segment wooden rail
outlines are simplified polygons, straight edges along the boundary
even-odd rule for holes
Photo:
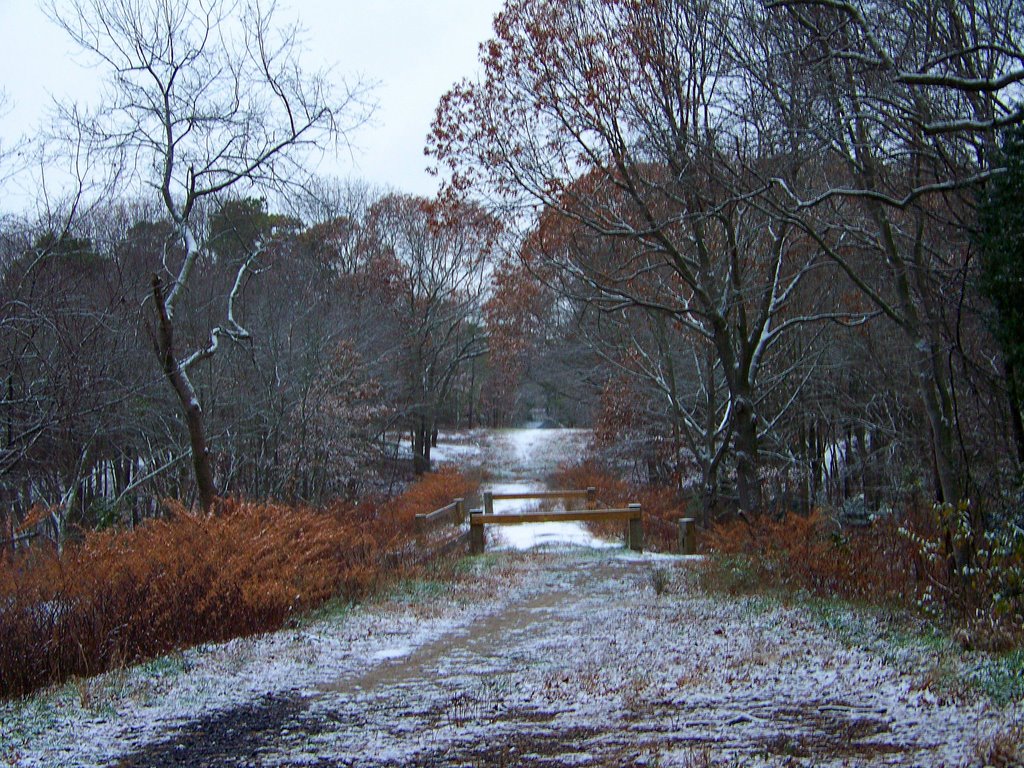
[[[641,504],[631,504],[625,508],[597,509],[596,489],[592,487],[583,490],[561,490],[514,493],[495,493],[488,491],[483,492],[483,509],[473,509],[469,515],[470,530],[442,546],[446,554],[468,541],[472,555],[484,552],[485,541],[484,526],[573,521],[582,522],[622,521],[627,523],[626,540],[629,547],[636,551],[643,551],[643,520]],[[442,524],[461,526],[466,520],[465,500],[460,498],[433,512],[415,515],[415,531],[422,536]],[[494,502],[510,500],[546,500],[551,499],[585,499],[585,509],[494,513]],[[691,555],[697,552],[697,534],[696,521],[691,518],[678,519],[678,550],[680,554]]]
[[[514,493],[494,493],[486,490],[483,494],[483,510],[485,514],[494,514],[494,501],[518,500],[582,499],[586,500],[586,509],[595,509],[597,505],[596,492],[596,487],[589,487],[584,490],[556,490]]]
[[[480,511],[474,511],[470,516],[471,525],[499,524],[504,525],[549,522],[580,521],[587,522],[610,521],[627,521],[641,519],[642,515],[640,508],[623,508],[617,509],[580,510],[487,514]]]
[[[472,510],[470,516],[470,550],[473,555],[484,552],[485,540],[484,526],[489,525],[508,525],[529,523],[578,521],[587,522],[610,521],[623,521],[627,523],[626,537],[628,546],[635,551],[643,551],[642,509],[640,504],[630,504],[627,508],[611,509],[595,509],[596,493],[594,487],[583,491],[542,491],[531,493],[499,494],[484,492],[484,510]],[[580,510],[544,511],[513,513],[493,513],[494,500],[526,500],[552,498],[586,498],[589,508]]]
[[[461,525],[465,519],[465,504],[464,499],[458,498],[448,505],[430,513],[415,515],[415,529],[418,534],[425,533],[441,523],[449,523],[455,525]]]

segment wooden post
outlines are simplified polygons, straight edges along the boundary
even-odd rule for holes
[[[476,555],[484,553],[485,543],[484,525],[479,524],[473,524],[471,521],[470,530],[470,554]],[[478,510],[471,510],[470,513],[472,521],[472,514],[481,512]]]
[[[679,554],[684,555],[692,555],[696,554],[696,520],[693,518],[682,518],[678,520],[679,529],[678,534],[678,544]]]
[[[596,487],[591,486],[586,489],[587,496],[586,497],[586,508],[590,510],[596,509],[597,507]]]
[[[454,501],[455,504],[454,525],[461,526],[465,520],[465,500],[462,498],[456,498]]]
[[[639,515],[635,518],[628,521],[628,545],[631,550],[639,552],[643,552],[643,530],[642,519]],[[628,505],[630,510],[636,510],[640,512],[642,506],[638,503],[633,503]]]
[[[483,494],[483,514],[494,514],[493,501],[493,491],[485,491]]]

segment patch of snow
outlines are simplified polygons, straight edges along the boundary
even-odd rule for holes
[[[671,553],[645,551],[643,552],[636,552],[626,548],[614,554],[614,557],[619,560],[639,562],[654,562],[658,561],[671,562],[700,562],[705,559],[705,555],[682,555]]]
[[[372,653],[370,659],[377,661],[384,661],[402,658],[408,656],[414,650],[412,646],[400,646],[398,647],[391,647],[378,650]]]
[[[450,443],[439,438],[438,445],[431,449],[431,461],[438,465],[452,464],[457,466],[464,467],[478,463],[483,453],[483,446],[479,444],[466,442]]]
[[[594,548],[607,548],[618,547],[622,544],[609,542],[596,537],[580,522],[548,522],[516,525],[494,526],[488,528],[488,535],[493,536],[493,547],[499,549],[527,550],[537,547],[559,547],[572,546]]]

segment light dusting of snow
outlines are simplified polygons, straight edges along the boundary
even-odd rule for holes
[[[14,766],[209,764],[226,765],[355,765],[381,768],[408,765],[529,765],[958,766],[970,764],[973,744],[1007,726],[1014,716],[979,698],[940,696],[929,683],[931,653],[926,647],[905,649],[897,662],[871,648],[850,647],[798,609],[755,599],[728,599],[703,593],[696,584],[695,559],[595,547],[569,528],[545,534],[547,523],[501,528],[508,550],[556,542],[559,548],[529,552],[506,551],[467,561],[465,576],[434,591],[396,595],[296,629],[202,648],[0,707],[0,764]],[[571,454],[582,438],[551,435],[500,434],[479,451],[505,450],[514,457],[495,473],[492,492],[537,488],[539,457]],[[253,743],[218,754],[211,722],[232,733],[253,731]],[[185,743],[214,750],[199,756],[181,752]],[[655,571],[668,575],[668,588],[655,589]],[[271,713],[274,727],[265,733],[254,728]]]
[[[795,609],[706,596],[696,588],[691,565],[679,558],[576,550],[570,552],[502,555],[474,581],[425,601],[390,600],[310,627],[203,648],[183,655],[178,672],[161,676],[152,665],[131,672],[115,686],[116,672],[96,685],[119,689],[99,705],[84,707],[70,692],[49,695],[44,730],[16,737],[4,756],[15,766],[106,765],[146,745],[158,755],[173,754],[176,734],[187,733],[197,719],[229,716],[234,706],[272,707],[284,697],[290,708],[280,730],[259,748],[262,765],[331,764],[370,766],[495,764],[501,755],[512,764],[689,766],[701,751],[716,761],[747,766],[962,765],[972,744],[1005,722],[1006,715],[981,702],[953,702],[936,695],[917,677],[866,651],[845,646]],[[4,733],[27,734],[42,707],[4,705]],[[671,588],[659,596],[650,584],[655,565],[671,572]],[[234,755],[229,764],[246,764],[246,755]]]

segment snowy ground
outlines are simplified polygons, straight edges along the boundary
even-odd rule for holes
[[[849,647],[797,610],[753,600],[725,600],[704,594],[695,586],[692,561],[609,550],[571,549],[524,554],[510,551],[483,557],[451,586],[411,591],[301,629],[200,649],[137,670],[104,676],[83,688],[70,686],[32,702],[2,708],[3,744],[0,761],[17,766],[407,766],[564,766],[649,765],[672,766],[956,766],[969,764],[974,745],[1002,724],[1006,715],[979,702],[944,700],[927,686],[928,651],[910,648],[898,666],[870,651]],[[653,586],[659,576],[669,583],[659,596]]]
[[[510,547],[468,561],[453,582],[414,584],[390,597],[273,635],[206,647],[53,691],[24,702],[0,705],[0,764],[15,766],[366,766],[370,768],[417,766],[949,766],[972,765],[977,745],[1014,717],[976,697],[950,695],[934,685],[936,662],[927,646],[908,644],[897,655],[846,641],[800,610],[760,599],[727,599],[702,593],[695,580],[695,560],[630,553],[617,548],[551,546],[525,553]],[[571,454],[583,435],[502,433],[482,441],[479,455],[501,457],[494,487],[528,485],[544,462],[533,457]],[[535,533],[531,540],[555,541],[558,537]]]
[[[591,434],[588,430],[526,428],[499,430],[478,430],[466,433],[442,434],[434,458],[440,464],[450,463],[462,467],[477,465],[487,468],[490,477],[480,488],[498,494],[523,493],[546,489],[545,480],[560,464],[580,459]],[[540,546],[554,546],[565,545],[597,548],[616,545],[597,539],[583,523],[568,522],[564,523],[543,523],[487,528],[488,548],[525,550]],[[538,502],[510,501],[495,501],[495,513],[525,511],[538,507]]]

